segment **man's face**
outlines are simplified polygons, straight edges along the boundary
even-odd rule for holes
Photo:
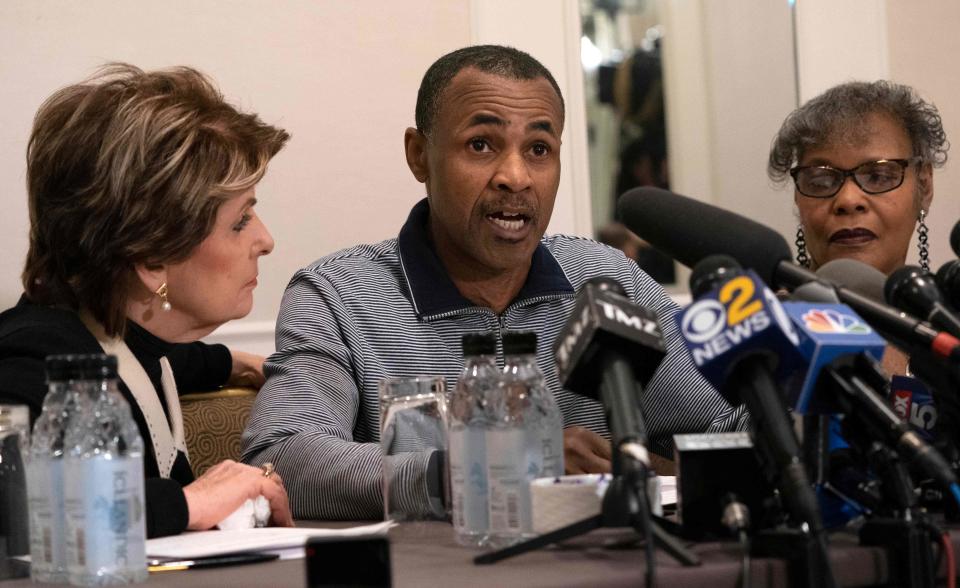
[[[559,97],[547,79],[513,80],[469,68],[458,73],[441,95],[439,110],[428,138],[412,129],[407,130],[407,161],[418,180],[425,183],[430,203],[430,228],[436,249],[451,273],[467,272],[481,276],[497,275],[511,270],[528,268],[534,251],[550,220],[560,176],[559,152],[563,118]]]

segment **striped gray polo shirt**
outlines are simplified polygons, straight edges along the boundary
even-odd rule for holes
[[[517,297],[501,314],[473,304],[460,294],[433,250],[427,233],[428,205],[424,199],[413,208],[398,237],[373,245],[360,245],[323,257],[295,274],[285,292],[277,322],[276,351],[265,363],[267,382],[258,395],[243,441],[243,460],[255,464],[272,461],[284,480],[295,517],[315,519],[365,519],[382,517],[378,382],[385,377],[442,375],[451,388],[463,366],[461,336],[468,332],[531,330],[538,334],[538,362],[563,414],[565,427],[580,425],[608,437],[602,404],[561,388],[552,354],[552,345],[574,305],[577,289],[592,277],[605,276],[617,280],[635,302],[658,313],[668,352],[641,399],[652,450],[669,457],[674,433],[746,429],[746,412],[733,409],[698,373],[685,350],[674,317],[678,309],[660,287],[621,252],[587,239],[560,235],[544,237],[534,255],[528,278]],[[401,509],[424,510],[429,503],[428,453],[410,453],[393,463],[393,484],[398,484]],[[498,341],[497,363],[503,364],[502,343]]]

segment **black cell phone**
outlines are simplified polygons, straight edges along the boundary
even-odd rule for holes
[[[346,587],[392,587],[392,581],[389,539],[385,535],[353,538],[329,538],[317,537],[309,539],[306,546],[307,586],[311,588]]]

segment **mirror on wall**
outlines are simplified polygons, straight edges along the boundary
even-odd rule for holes
[[[683,289],[685,271],[614,222],[616,196],[635,186],[656,186],[694,197],[751,217],[788,235],[795,220],[789,193],[770,184],[766,174],[767,150],[784,117],[797,106],[792,2],[764,0],[581,0],[581,58],[585,86],[593,227],[597,239],[624,250],[652,276],[672,290]]]
[[[581,60],[583,65],[588,128],[593,227],[596,239],[622,250],[660,283],[671,284],[677,279],[674,264],[670,258],[649,247],[624,227],[614,221],[616,198],[628,189],[640,186],[670,187],[661,52],[663,28],[656,3],[643,1],[583,0],[581,4]]]

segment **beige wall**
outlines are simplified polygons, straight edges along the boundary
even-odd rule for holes
[[[956,59],[960,52],[960,3],[954,0],[803,0],[797,3],[798,55],[801,98],[805,101],[837,83],[855,79],[863,80],[888,79],[914,86],[921,96],[939,107],[948,139],[960,145],[960,77],[957,73]],[[931,269],[936,270],[945,262],[955,257],[949,246],[949,232],[960,217],[960,167],[955,160],[959,157],[954,151],[952,160],[934,174],[935,194],[929,222]],[[907,257],[908,264],[918,263],[915,235]]]
[[[147,68],[178,64],[195,65],[213,76],[230,99],[290,131],[294,137],[260,187],[260,212],[277,239],[277,249],[263,264],[255,308],[248,319],[226,325],[244,337],[248,331],[264,335],[275,317],[283,289],[292,272],[321,255],[357,243],[393,237],[422,188],[408,173],[402,155],[402,129],[412,123],[416,89],[425,68],[443,52],[471,43],[502,42],[530,51],[552,69],[564,91],[568,107],[561,186],[550,232],[589,233],[590,219],[582,80],[580,72],[577,0],[426,0],[335,2],[299,0],[272,3],[250,0],[222,2],[92,0],[85,2],[12,0],[0,3],[0,196],[4,205],[0,220],[0,308],[13,304],[21,290],[18,277],[26,247],[27,218],[24,187],[24,151],[32,117],[42,100],[58,87],[79,80],[108,60],[125,60]],[[671,147],[675,189],[751,216],[781,230],[792,243],[793,214],[787,193],[777,193],[765,179],[764,163],[770,139],[794,104],[788,29],[784,25],[785,2],[749,0],[720,4],[706,0],[660,0],[664,18],[678,42],[668,46],[668,89],[678,101],[670,105]],[[803,0],[798,3],[800,94],[806,98],[839,80],[887,76],[911,84],[940,107],[949,136],[960,145],[960,80],[953,62],[960,51],[960,5],[954,0]],[[937,174],[931,233],[934,268],[951,258],[946,236],[960,214],[960,165],[953,161]],[[848,26],[866,19],[872,26]]]
[[[259,211],[278,242],[274,254],[263,260],[254,309],[246,319],[226,324],[210,338],[263,353],[273,350],[272,329],[284,287],[294,271],[322,255],[361,242],[373,242],[395,236],[412,205],[424,192],[407,170],[402,149],[403,130],[412,124],[416,92],[425,68],[443,53],[473,43],[504,43],[528,51],[552,70],[565,95],[568,110],[563,142],[561,183],[549,232],[590,234],[582,80],[579,65],[579,14],[576,0],[530,0],[521,4],[508,0],[367,0],[354,2],[302,0],[165,1],[91,0],[86,2],[11,0],[0,3],[0,193],[5,204],[0,226],[0,309],[13,305],[20,293],[19,275],[25,251],[28,222],[24,186],[24,152],[32,117],[42,100],[59,87],[82,79],[108,60],[124,60],[146,68],[190,64],[208,72],[235,103],[260,113],[266,121],[285,127],[294,136],[258,189]]]
[[[930,211],[931,269],[936,270],[944,263],[956,257],[949,247],[949,233],[960,217],[960,71],[956,62],[960,54],[960,3],[955,0],[888,0],[887,5],[890,78],[915,87],[920,95],[937,106],[941,114],[947,137],[953,144],[947,164],[934,174],[934,198]],[[915,248],[911,248],[911,258],[916,259]]]
[[[21,290],[18,278],[26,248],[27,218],[24,184],[24,153],[32,117],[42,100],[60,86],[82,79],[105,61],[124,60],[148,69],[177,64],[191,64],[210,74],[233,102],[260,113],[266,121],[285,127],[293,137],[258,189],[260,213],[278,242],[274,254],[263,260],[256,304],[247,322],[274,321],[284,287],[294,271],[321,255],[358,242],[376,241],[396,235],[411,205],[424,193],[407,170],[402,151],[403,128],[412,124],[417,87],[424,70],[438,55],[471,42],[470,0],[425,0],[342,2],[234,0],[230,2],[50,1],[39,3],[18,0],[0,3],[0,193],[4,204],[0,220],[0,309],[13,305]]]
[[[796,107],[796,92],[791,15],[787,3],[764,0],[734,0],[723,2],[708,0],[659,0],[665,28],[664,49],[665,88],[671,186],[676,192],[705,201],[749,217],[784,234],[792,244],[795,224],[792,201],[789,196],[774,189],[766,176],[766,163],[770,142],[785,116]],[[677,290],[686,292],[686,271],[680,274]]]

